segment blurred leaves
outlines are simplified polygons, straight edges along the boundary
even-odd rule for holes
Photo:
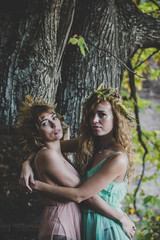
[[[82,36],[78,36],[76,33],[71,39],[70,37],[69,43],[71,43],[73,45],[77,45],[80,49],[82,55],[85,56],[86,53],[85,52],[86,49],[89,54],[89,50],[87,45],[83,37]]]
[[[160,239],[160,201],[158,192],[157,196],[153,196],[148,193],[141,188],[139,190],[140,192],[138,197],[138,201],[141,201],[141,207],[135,210],[133,207],[133,202],[135,201],[134,194],[127,194],[125,201],[127,205],[126,210],[128,214],[133,215],[137,214],[141,216],[141,220],[136,224],[137,230],[134,239],[137,240],[147,240],[151,239],[158,240]],[[132,58],[131,62],[134,71],[136,70],[137,74],[146,77],[144,78],[140,78],[136,75],[134,75],[136,88],[139,92],[143,89],[143,83],[147,80],[152,81],[152,80],[156,81],[160,80],[160,51],[155,48],[148,48],[146,49],[138,49]],[[144,175],[142,182],[150,183],[151,181],[158,185],[160,183],[157,180],[160,173],[160,133],[159,129],[152,131],[147,131],[143,129],[142,132],[142,137],[145,144],[147,148],[148,152],[145,158],[145,162],[155,168],[155,172],[148,176]],[[131,93],[130,84],[129,74],[127,70],[126,70],[123,77],[121,94],[122,93],[126,106],[132,109],[133,113],[135,104],[137,104],[138,108],[141,113],[145,113],[146,108],[153,107],[158,111],[156,112],[160,111],[160,105],[156,104],[149,100],[143,99],[136,95],[137,103],[131,98],[130,93]],[[160,1],[138,1],[136,0],[134,1],[140,10],[154,17],[160,18]],[[136,129],[133,129],[132,134],[133,138],[133,142],[135,150],[135,159],[138,164],[142,164],[142,160],[144,152],[144,150],[138,140],[138,134]],[[140,179],[141,175],[135,176],[136,182]]]

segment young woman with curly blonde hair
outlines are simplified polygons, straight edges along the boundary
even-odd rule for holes
[[[36,180],[34,184],[31,184],[31,187],[45,193],[51,197],[57,196],[64,200],[67,200],[79,203],[90,198],[90,204],[97,193],[110,207],[108,213],[108,218],[104,216],[103,210],[99,208],[99,213],[93,209],[92,210],[86,206],[83,210],[83,217],[82,240],[127,240],[133,238],[135,230],[134,224],[128,228],[127,223],[124,224],[116,223],[117,213],[124,215],[121,209],[121,204],[126,192],[124,180],[129,176],[133,169],[133,155],[130,131],[130,123],[134,120],[123,104],[121,97],[117,92],[112,89],[101,89],[94,92],[91,96],[87,98],[83,106],[82,121],[80,127],[80,136],[75,140],[71,140],[72,150],[74,147],[77,151],[76,161],[79,169],[83,175],[84,171],[83,183],[77,188],[70,187],[56,186]],[[66,149],[63,145],[62,143],[62,149]]]
[[[96,91],[84,102],[83,107],[82,120],[80,125],[79,144],[76,157],[77,159],[76,163],[83,173],[86,169],[86,168],[90,163],[93,159],[99,148],[101,148],[100,143],[93,133],[93,130],[90,124],[90,117],[94,108],[99,104],[108,101],[111,106],[113,112],[114,122],[114,128],[112,132],[112,136],[113,142],[121,145],[125,151],[129,161],[129,167],[127,173],[128,180],[134,169],[134,164],[133,153],[131,133],[131,125],[134,120],[132,116],[125,107],[123,103],[122,97],[117,92],[110,88],[106,89],[103,89]],[[80,159],[80,161],[77,160]]]

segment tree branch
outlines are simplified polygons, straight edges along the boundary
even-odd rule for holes
[[[142,133],[140,125],[139,112],[137,101],[136,92],[135,82],[134,75],[132,72],[129,72],[129,80],[131,91],[131,98],[133,98],[134,102],[134,108],[136,119],[137,127],[138,139],[144,150],[144,154],[142,160],[142,171],[141,176],[138,183],[137,187],[134,194],[134,206],[135,210],[137,210],[136,203],[136,197],[138,192],[144,175],[145,167],[145,158],[148,152],[147,148],[142,138]],[[129,68],[132,69],[132,65],[131,62],[128,62]],[[137,212],[137,214],[141,219],[141,217]]]
[[[138,65],[134,67],[133,70],[137,69],[137,68],[143,64],[144,62],[148,60],[154,55],[158,52],[159,52],[159,49],[158,49],[154,52],[148,57],[144,60],[142,61],[138,64],[136,64]],[[142,54],[142,53],[141,52],[141,54]]]
[[[88,41],[86,41],[86,43],[94,47],[102,52],[103,52],[106,56],[107,52],[112,56],[118,60],[124,67],[125,65],[125,69],[126,68],[135,75],[139,77],[140,78],[145,78],[146,80],[146,77],[142,76],[139,75],[128,67],[124,62],[111,52],[107,49],[105,50],[96,46],[92,43]]]

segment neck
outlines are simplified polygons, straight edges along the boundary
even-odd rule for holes
[[[56,152],[61,153],[60,141],[58,139],[57,141],[51,142],[45,142],[45,144],[46,148],[55,150]]]
[[[110,134],[103,136],[102,136],[98,138],[98,141],[99,147],[103,147],[111,143],[115,140],[112,136],[113,135],[108,135]]]
[[[106,135],[104,136],[98,137],[96,141],[97,142],[96,146],[96,150],[95,151],[99,153],[103,152],[103,150],[111,148],[111,146],[115,141],[115,139],[111,136],[113,135],[108,136],[110,135]]]

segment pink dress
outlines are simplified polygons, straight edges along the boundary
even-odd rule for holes
[[[81,235],[80,231],[81,223],[81,213],[79,207],[75,202],[71,202],[63,203],[57,202],[52,199],[48,197],[47,198],[45,197],[44,199],[45,203],[45,207],[43,211],[43,214],[41,223],[40,227],[38,240],[81,240]],[[68,161],[64,159],[64,163],[68,166],[75,175],[79,176],[78,172],[75,169]],[[36,157],[34,163],[38,178],[42,181],[42,178],[38,170],[38,167],[36,162],[37,156]],[[40,151],[44,149],[46,148],[42,148]]]

